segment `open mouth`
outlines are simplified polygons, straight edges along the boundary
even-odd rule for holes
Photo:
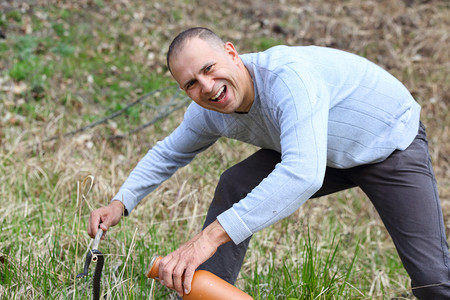
[[[226,87],[225,85],[221,87],[218,92],[214,96],[210,98],[210,101],[217,102],[221,100],[225,97],[226,91]]]

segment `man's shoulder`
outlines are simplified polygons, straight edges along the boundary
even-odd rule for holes
[[[288,54],[291,53],[298,47],[293,47],[282,45],[278,45],[261,52],[248,53],[240,55],[240,56],[244,63],[248,67],[254,67],[267,69],[271,69],[285,63],[292,57]]]
[[[285,76],[290,77],[309,72],[314,69],[314,65],[316,62],[314,51],[315,46],[291,46],[279,45],[268,49],[263,52],[252,53],[241,55],[242,60],[244,64],[253,76],[254,79],[261,80],[265,83],[273,83],[272,81]]]
[[[301,81],[309,81],[314,70],[314,65],[308,58],[308,52],[310,52],[307,46],[287,46],[280,45],[271,48],[263,52],[247,54],[242,56],[244,64],[251,74],[260,98],[268,97],[274,93],[279,93],[285,90],[295,81],[295,85]]]

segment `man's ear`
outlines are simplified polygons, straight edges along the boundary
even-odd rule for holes
[[[227,54],[235,61],[239,58],[238,53],[234,46],[231,42],[227,42],[224,44],[224,48]]]

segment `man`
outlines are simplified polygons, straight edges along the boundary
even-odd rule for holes
[[[374,204],[393,240],[404,266],[411,277],[414,295],[424,299],[450,299],[450,260],[436,184],[430,161],[424,126],[419,121],[420,107],[401,83],[381,68],[361,57],[338,50],[319,47],[294,47],[278,46],[263,52],[239,56],[233,44],[225,43],[211,31],[205,28],[191,28],[176,37],[169,48],[167,62],[174,79],[194,102],[188,108],[183,121],[175,131],[149,151],[132,172],[109,205],[92,212],[89,221],[88,233],[93,238],[99,226],[105,231],[119,222],[123,211],[127,214],[152,190],[222,136],[236,139],[261,147],[255,154],[228,170],[221,176],[202,231],[178,249],[161,260],[159,278],[162,284],[177,291],[180,296],[189,292],[194,271],[199,267],[210,271],[230,282],[235,282],[252,234],[291,214],[303,204],[307,199],[358,186],[365,192]]]

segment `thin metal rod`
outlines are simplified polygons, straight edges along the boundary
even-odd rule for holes
[[[99,228],[95,238],[92,245],[92,250],[97,250],[102,236],[103,236],[103,230]]]

